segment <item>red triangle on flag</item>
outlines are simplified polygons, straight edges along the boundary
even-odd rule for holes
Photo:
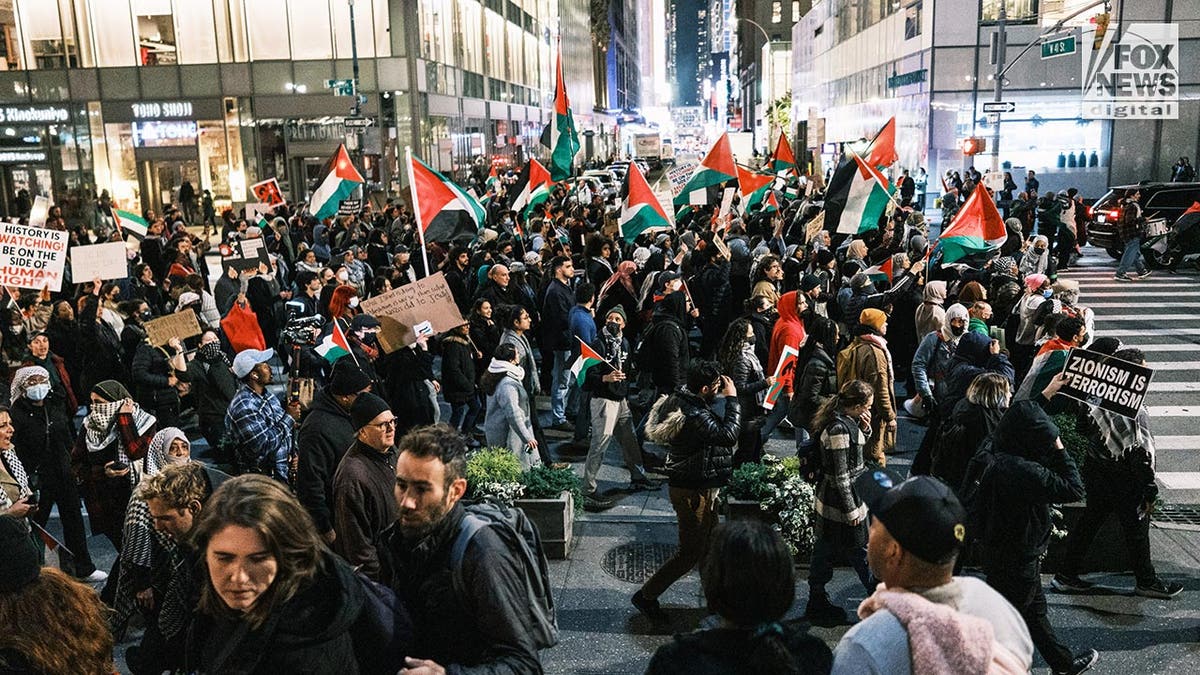
[[[786,134],[781,133],[779,137],[775,151],[773,154],[773,159],[775,162],[786,163],[795,166],[796,162],[794,155]]]
[[[554,107],[556,115],[568,115],[569,104],[563,75],[561,50],[560,46],[556,62],[556,81]]]
[[[364,179],[354,166],[349,156],[344,144],[340,145],[331,168],[333,172],[338,178],[359,183],[363,183]]]
[[[593,359],[607,363],[607,361],[585,342],[581,339],[577,337],[580,347],[580,356],[585,359]]]
[[[1181,215],[1185,215],[1187,214],[1200,212],[1200,201],[1196,201]]]
[[[985,186],[981,185],[976,187],[951,224],[938,239],[945,239],[953,237],[977,237],[987,243],[1003,242],[1008,237],[1003,219],[997,209],[992,195]]]
[[[737,178],[739,186],[739,194],[744,200],[760,189],[774,180],[773,176],[758,173],[744,168],[740,165],[735,165]]]
[[[427,230],[434,219],[443,209],[446,205],[458,199],[457,195],[430,169],[414,156],[411,160],[412,182],[413,194],[418,203],[417,208],[420,215],[420,224],[422,231]]]
[[[737,175],[737,170],[732,153],[730,141],[726,131],[714,144],[700,164],[705,168],[733,177]]]
[[[624,196],[624,206],[623,211],[632,211],[637,205],[647,204],[665,220],[669,222],[669,218],[636,163],[630,162],[627,178],[627,192]]]
[[[898,156],[895,147],[896,133],[894,115],[876,135],[872,141],[866,153],[867,162],[873,167],[883,167],[890,166],[898,160]]]

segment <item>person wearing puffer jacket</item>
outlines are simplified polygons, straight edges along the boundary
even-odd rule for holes
[[[692,570],[703,557],[717,522],[716,502],[719,491],[727,482],[732,472],[732,454],[741,429],[741,415],[737,389],[732,379],[721,374],[715,362],[701,361],[690,366],[686,387],[661,400],[651,411],[646,428],[647,438],[669,448],[665,469],[669,479],[669,496],[678,519],[679,546],[675,554],[658,569],[632,597],[632,602],[642,614],[660,626],[670,620],[657,600],[672,584]],[[717,415],[712,404],[719,395],[725,398],[724,418]]]

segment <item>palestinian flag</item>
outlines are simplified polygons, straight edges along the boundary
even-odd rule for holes
[[[740,196],[743,206],[747,211],[756,204],[760,203],[771,188],[774,182],[774,176],[759,173],[745,169],[740,165],[735,165]]]
[[[449,242],[457,239],[474,237],[486,220],[486,211],[480,203],[460,187],[412,156],[410,149],[406,149],[414,214],[418,220],[423,241]]]
[[[318,221],[336,216],[342,200],[347,199],[364,180],[351,161],[344,144],[340,144],[337,150],[323,168],[310,198],[309,211]]]
[[[842,184],[838,186],[840,193],[836,196],[843,206],[835,220],[826,222],[833,227],[836,223],[835,231],[842,234],[856,235],[878,227],[878,222],[889,202],[888,181],[880,172],[856,155],[852,155],[852,170]],[[843,172],[843,167],[839,167],[839,172]]]
[[[570,176],[573,159],[580,149],[580,144],[573,117],[571,113],[562,70],[561,44],[556,62],[556,77],[553,118],[548,126],[548,144],[551,150],[550,163],[550,174],[553,181],[562,181]]]
[[[569,370],[575,378],[578,385],[582,388],[588,370],[594,366],[603,363],[608,363],[599,354],[580,338],[576,337],[579,343],[580,354]]]
[[[499,179],[494,165],[491,166],[489,174],[485,181],[485,189],[493,193],[498,192],[499,186]]]
[[[123,230],[125,234],[139,241],[145,238],[148,232],[148,223],[140,216],[136,214],[114,208],[113,213],[117,225]]]
[[[510,208],[525,217],[535,207],[548,199],[553,185],[550,171],[535,159],[530,159],[520,175],[517,183],[512,186],[510,193],[515,195]]]
[[[958,212],[953,221],[940,236],[938,241],[942,250],[942,265],[949,264],[971,255],[996,249],[1006,241],[1007,234],[1004,222],[995,205],[992,195],[984,186],[979,185]]]
[[[689,197],[691,192],[707,188],[737,178],[737,168],[734,162],[730,143],[727,133],[723,133],[720,138],[716,141],[700,164],[695,169],[691,177],[674,199],[673,203],[677,206],[689,205]]]
[[[768,190],[766,198],[761,201],[760,213],[778,212],[780,210],[778,201],[774,192]]]
[[[790,172],[793,176],[798,174],[798,167],[791,147],[786,134],[781,132],[778,140],[777,145],[770,159],[770,170],[776,174],[786,173]]]
[[[648,230],[670,228],[672,225],[665,211],[637,165],[631,162],[620,191],[621,207],[618,217],[618,226],[625,241],[632,243],[638,235]]]
[[[320,344],[315,347],[315,352],[331,364],[335,363],[339,359],[351,353],[348,341],[340,327],[338,320],[333,320],[331,333],[324,337]]]
[[[889,256],[885,261],[864,271],[875,281],[885,280],[890,284],[893,280],[894,276],[893,271],[893,257]]]
[[[895,147],[896,128],[894,115],[876,135],[867,149],[866,156],[867,163],[872,167],[881,168],[890,166],[898,160],[898,156]]]

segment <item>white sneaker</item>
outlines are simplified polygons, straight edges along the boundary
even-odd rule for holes
[[[79,580],[86,583],[100,583],[106,581],[108,578],[108,574],[102,570],[96,569],[89,575],[85,577],[80,577]]]

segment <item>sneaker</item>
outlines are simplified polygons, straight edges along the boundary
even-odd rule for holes
[[[108,578],[108,574],[101,570],[97,569],[87,576],[77,578],[84,583],[98,583],[105,582]]]
[[[632,596],[631,601],[638,611],[652,622],[658,624],[666,624],[670,622],[669,617],[660,605],[657,599],[648,598],[640,589]]]
[[[847,612],[841,607],[832,603],[826,594],[811,596],[806,606],[804,619],[814,625],[824,627],[832,627],[849,623]]]
[[[1169,599],[1174,597],[1180,593],[1183,589],[1183,585],[1175,582],[1164,582],[1161,580],[1156,580],[1153,584],[1144,586],[1139,584],[1135,589],[1135,594],[1144,597],[1160,599]]]
[[[1137,277],[1130,277],[1125,274],[1117,274],[1114,276],[1114,280],[1119,281],[1128,282],[1137,280]]]
[[[574,432],[574,425],[565,420],[546,427],[547,429],[562,432]]]
[[[1147,278],[1151,276],[1151,270],[1147,269],[1136,275],[1136,279],[1143,279]]]
[[[1075,656],[1069,669],[1060,671],[1054,671],[1055,675],[1078,675],[1091,669],[1098,660],[1099,655],[1097,651],[1093,649],[1076,656]]]
[[[647,478],[646,478],[644,479],[631,480],[630,487],[632,492],[647,491],[653,491],[658,490],[661,486],[663,482]]]
[[[1062,573],[1058,573],[1053,578],[1051,584],[1052,588],[1061,593],[1080,593],[1088,591],[1094,588],[1094,584],[1090,582],[1080,579],[1077,575],[1069,575]]]

